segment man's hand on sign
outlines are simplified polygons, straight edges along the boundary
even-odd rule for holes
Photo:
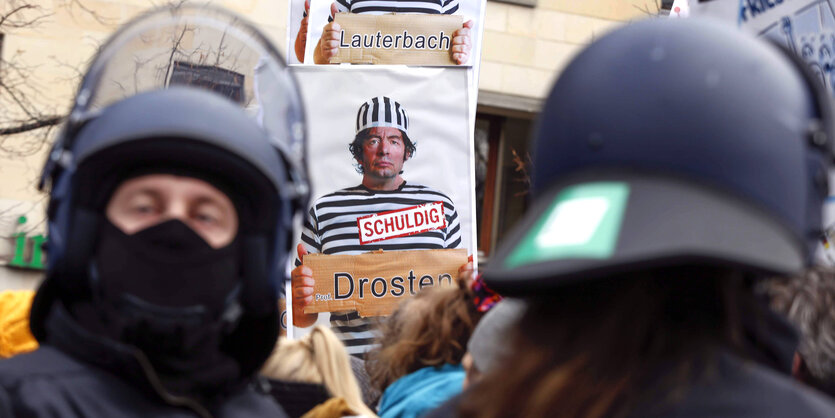
[[[469,285],[473,280],[475,276],[474,274],[473,255],[471,254],[468,258],[468,262],[460,267],[459,266],[458,275],[459,280],[464,281]]]
[[[307,29],[309,13],[309,9],[310,5],[309,0],[305,0],[304,7],[304,12],[300,27],[295,39],[294,50],[296,57],[300,62],[304,62],[304,57],[306,45]]]
[[[335,22],[330,22],[323,27],[322,35],[314,53],[314,64],[329,64],[331,58],[337,55],[338,51],[340,31],[341,31],[341,26]],[[336,4],[332,2],[331,7],[331,16],[335,16],[338,12]]]
[[[314,285],[315,283],[312,270],[303,264],[298,266],[291,271],[292,291],[293,321],[293,325],[299,327],[308,327],[314,324],[317,320],[318,314],[304,314],[304,307],[313,302]],[[297,251],[299,260],[303,262],[303,258],[307,253],[302,244],[298,244]]]
[[[462,28],[458,30],[454,33],[452,44],[452,59],[459,65],[466,64],[469,59],[470,52],[472,47],[472,43],[470,35],[470,32],[474,24],[472,20],[469,20],[464,23]]]

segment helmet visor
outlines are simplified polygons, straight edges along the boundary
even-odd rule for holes
[[[295,169],[304,168],[304,120],[301,103],[292,77],[275,48],[254,26],[233,13],[214,7],[187,5],[157,9],[128,23],[103,46],[93,61],[83,81],[70,116],[70,123],[79,123],[92,117],[108,106],[140,93],[176,86],[191,86],[212,91],[239,105],[268,133],[275,146],[279,148]]]

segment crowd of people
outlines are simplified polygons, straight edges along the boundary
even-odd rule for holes
[[[324,327],[300,312],[309,301],[312,273],[304,269],[304,246],[290,278],[294,217],[310,214],[303,158],[273,136],[298,139],[298,94],[293,79],[264,66],[259,76],[285,111],[258,113],[287,120],[268,124],[210,89],[165,84],[92,109],[105,65],[138,31],[124,30],[98,53],[43,173],[49,195],[49,265],[38,293],[11,292],[0,295],[0,375],[0,417],[287,417],[704,417],[834,417],[835,406],[835,269],[813,265],[822,232],[822,207],[829,193],[828,172],[835,161],[835,127],[829,96],[801,62],[787,52],[735,30],[709,22],[648,20],[627,25],[593,42],[565,68],[546,101],[533,141],[532,207],[478,277],[465,265],[451,286],[424,288],[382,320],[350,324],[369,336],[349,354],[338,321]],[[404,121],[357,127],[358,169],[388,189],[404,186],[399,171],[412,152]],[[278,292],[285,280],[293,280],[294,322],[309,327],[300,339],[279,338]],[[400,160],[377,167],[365,160],[392,154]],[[308,218],[306,245],[319,245]]]

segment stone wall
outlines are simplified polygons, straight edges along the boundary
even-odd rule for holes
[[[539,0],[535,7],[524,6],[488,1],[485,20],[484,46],[479,84],[480,90],[534,98],[544,98],[561,68],[587,43],[626,21],[657,13],[656,3],[649,1],[621,0]]]

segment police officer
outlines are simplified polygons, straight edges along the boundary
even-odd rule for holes
[[[303,122],[298,94],[276,51],[255,28],[238,17],[216,8],[184,7],[159,9],[131,22],[114,35],[97,54],[83,80],[70,115],[44,169],[44,182],[50,187],[48,273],[36,295],[31,312],[31,327],[42,348],[0,363],[0,416],[178,416],[285,416],[254,378],[274,346],[279,330],[277,297],[292,236],[291,219],[307,202],[303,165]]]
[[[794,58],[735,29],[698,21],[662,21],[658,19],[625,26],[593,43],[567,66],[547,98],[534,139],[533,205],[516,231],[500,246],[485,274],[486,283],[500,293],[524,297],[529,305],[519,323],[512,354],[465,397],[460,410],[463,416],[498,417],[522,416],[833,417],[835,409],[827,399],[789,379],[793,342],[791,331],[754,296],[753,285],[766,274],[788,274],[807,267],[821,231],[821,209],[828,192],[826,171],[833,158],[832,116],[828,97]]]

